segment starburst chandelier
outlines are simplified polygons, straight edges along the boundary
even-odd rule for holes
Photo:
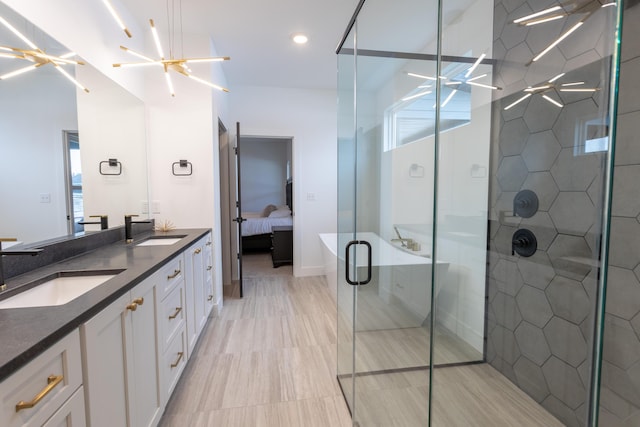
[[[114,63],[112,67],[158,66],[162,68],[164,72],[166,82],[171,96],[175,96],[175,92],[170,71],[183,75],[199,83],[224,92],[229,92],[228,89],[196,76],[192,74],[189,64],[197,63],[218,62],[229,60],[231,58],[226,56],[212,57],[184,58],[174,58],[173,54],[173,50],[169,50],[169,58],[166,57],[155,25],[152,18],[149,22],[154,42],[159,59],[155,59],[135,51],[124,46],[120,46],[121,49],[142,60],[142,61],[126,63]],[[173,32],[169,30],[169,36],[172,46],[175,36]],[[180,17],[182,15],[180,10]]]

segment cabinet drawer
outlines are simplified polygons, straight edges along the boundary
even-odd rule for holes
[[[181,282],[178,286],[174,288],[166,298],[162,301],[159,315],[159,319],[161,335],[161,341],[162,345],[161,350],[163,352],[167,350],[170,344],[172,339],[176,333],[185,322],[185,291],[184,282]]]
[[[0,387],[1,391],[0,425],[5,427],[22,426],[42,426],[82,384],[82,370],[79,333],[76,329],[17,372],[3,382]],[[18,410],[17,405],[21,402],[35,403],[33,407]]]
[[[85,426],[86,422],[84,400],[84,392],[83,387],[80,387],[46,423],[42,427],[68,427]]]
[[[184,280],[184,265],[183,256],[181,255],[169,261],[159,271],[155,273],[156,277],[156,283],[158,287],[160,298],[161,300],[172,291],[171,290],[175,287],[182,281]]]
[[[173,338],[169,344],[168,348],[163,357],[162,367],[164,400],[166,402],[173,391],[187,362],[187,351],[186,328],[183,326]]]

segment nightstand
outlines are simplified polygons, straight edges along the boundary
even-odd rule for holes
[[[273,267],[276,268],[282,265],[291,264],[293,263],[293,245],[292,226],[273,226],[272,229],[271,238],[272,246],[271,251]]]

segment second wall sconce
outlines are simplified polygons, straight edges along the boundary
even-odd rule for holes
[[[193,168],[192,163],[185,160],[180,160],[172,164],[172,174],[175,176],[191,176],[193,172]]]

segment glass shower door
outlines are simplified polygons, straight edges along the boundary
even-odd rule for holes
[[[390,9],[388,1],[368,0],[339,50],[338,159],[338,378],[355,422],[361,425],[385,425],[422,426],[429,417],[429,376],[431,361],[432,242],[435,150],[436,56],[428,38],[436,34],[437,2],[398,2]],[[465,120],[465,111],[458,111],[458,103],[452,103],[449,117],[452,128]],[[424,27],[426,32],[416,39],[415,26]],[[380,29],[394,30],[393,38]],[[435,266],[446,270],[446,264]]]
[[[499,419],[510,425],[596,425],[603,294],[605,287],[614,113],[617,5],[609,2],[584,2],[583,7],[535,11],[526,0],[511,2],[398,1],[366,0],[338,51],[338,282],[338,378],[356,425],[448,426],[489,425]]]

